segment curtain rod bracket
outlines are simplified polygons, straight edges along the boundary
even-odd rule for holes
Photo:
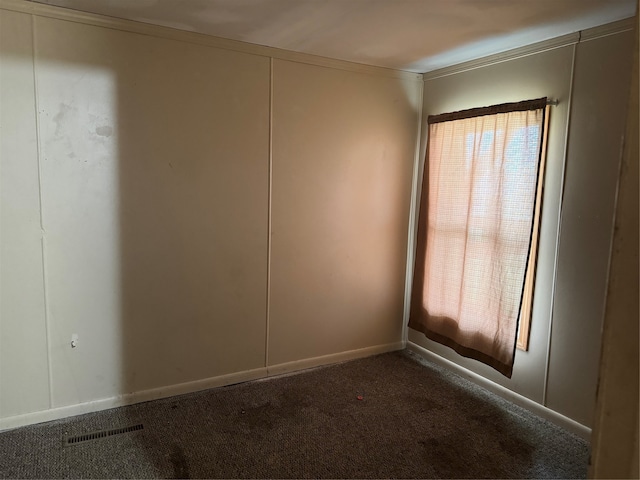
[[[559,104],[559,100],[549,99],[547,101],[547,105],[556,106]]]

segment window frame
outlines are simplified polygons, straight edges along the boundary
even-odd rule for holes
[[[535,289],[535,284],[540,238],[540,229],[544,188],[544,180],[546,163],[550,110],[550,105],[546,105],[545,118],[543,126],[543,134],[540,155],[541,155],[538,176],[535,206],[532,231],[532,237],[527,268],[525,274],[525,282],[519,315],[516,348],[519,350],[528,352],[530,344],[530,333],[532,321]]]

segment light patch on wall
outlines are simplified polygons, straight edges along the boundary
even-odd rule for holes
[[[46,269],[51,330],[52,373],[55,378],[53,396],[54,405],[90,400],[84,392],[109,392],[120,382],[118,365],[100,369],[105,374],[93,377],[97,385],[92,388],[77,384],[77,379],[88,378],[87,372],[95,368],[93,358],[106,358],[101,352],[117,352],[122,348],[119,332],[120,298],[119,139],[117,112],[118,103],[116,79],[112,71],[102,66],[58,60],[47,54],[45,60],[38,61],[36,67],[43,223],[46,246]],[[71,350],[69,339],[76,333],[83,342]],[[109,355],[116,360],[121,355]]]
[[[406,101],[416,113],[421,112],[422,106],[422,98],[420,94],[423,80],[421,75],[416,75],[416,79],[411,79],[404,77],[398,80],[405,95]]]

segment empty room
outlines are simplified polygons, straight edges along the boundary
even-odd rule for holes
[[[0,0],[0,478],[638,478],[638,2],[625,0]]]

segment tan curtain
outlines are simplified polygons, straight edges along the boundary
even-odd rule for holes
[[[523,294],[524,278],[529,256],[542,141],[546,99],[453,113],[430,118],[427,159],[425,163],[409,326],[424,333],[427,337],[450,347],[462,355],[484,362],[508,377],[512,374],[519,314]]]

